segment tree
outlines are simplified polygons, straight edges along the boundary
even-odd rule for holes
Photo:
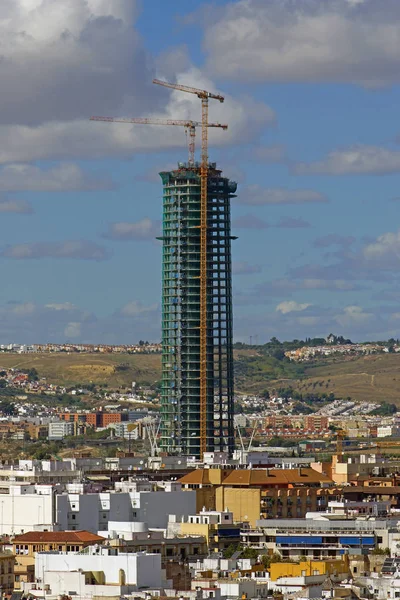
[[[271,555],[263,555],[261,558],[261,562],[263,566],[267,569],[269,569],[272,563],[282,562],[282,558],[280,554],[275,552]],[[291,562],[290,559],[285,559],[285,562]]]
[[[28,375],[28,380],[31,381],[37,381],[39,380],[39,376],[38,371],[34,368],[30,368],[30,369],[22,371]]]
[[[274,358],[281,361],[282,360],[285,358],[285,353],[283,349],[279,348],[279,349],[274,350],[271,355]]]
[[[0,402],[0,412],[4,415],[8,416],[12,416],[16,414],[16,409],[14,403],[13,403],[8,400],[5,399]]]

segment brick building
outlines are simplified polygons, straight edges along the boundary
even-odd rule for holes
[[[73,422],[80,424],[86,424],[95,428],[103,428],[115,423],[119,423],[124,421],[128,421],[128,412],[109,412],[98,411],[94,412],[75,412],[77,413],[68,412],[59,414],[59,418],[64,421]]]

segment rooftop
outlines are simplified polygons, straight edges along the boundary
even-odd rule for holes
[[[85,530],[81,530],[79,531],[62,531],[58,532],[44,531],[31,531],[14,537],[13,542],[16,543],[50,543],[55,542],[64,543],[77,543],[75,544],[84,543],[100,543],[106,540],[102,537]]]

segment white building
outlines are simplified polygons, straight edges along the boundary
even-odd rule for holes
[[[397,426],[389,425],[382,425],[377,427],[377,437],[380,438],[396,436],[400,435],[399,434],[399,429]]]
[[[44,529],[53,530],[55,507],[55,488],[51,485],[31,485],[27,484],[15,485],[9,487],[8,494],[0,494],[0,534],[6,534],[10,535],[23,533],[40,527]]]
[[[116,549],[93,546],[80,553],[47,552],[37,553],[35,560],[36,591],[32,588],[32,584],[25,584],[24,589],[37,596],[43,596],[43,590],[46,590],[46,598],[57,597],[65,595],[83,598],[104,597],[120,597],[142,589],[155,590],[162,590],[167,586],[161,566],[161,558],[160,554],[132,553],[119,553]]]
[[[74,431],[74,423],[65,421],[55,421],[49,423],[49,431],[48,436],[49,440],[58,441],[56,440],[61,440],[68,436],[73,436],[75,432]]]
[[[196,491],[184,491],[177,482],[155,483],[146,481],[122,482],[116,485],[116,491],[106,492],[93,492],[85,493],[85,486],[78,484],[35,484],[27,483],[19,484],[5,480],[1,485],[3,492],[0,496],[0,534],[19,534],[36,529],[59,530],[77,530],[84,529],[95,533],[108,530],[108,522],[146,522],[150,528],[167,528],[169,514],[176,514],[179,519],[196,512]],[[77,472],[68,470],[69,463],[43,462],[39,473],[42,478],[47,473],[47,478],[65,480]],[[37,466],[29,462],[20,465],[21,470],[7,472],[15,477],[33,476]]]
[[[126,421],[126,422],[115,423],[115,435],[118,437],[130,440],[138,440],[139,438],[140,428],[137,422]]]
[[[196,491],[183,491],[180,484],[173,482],[159,483],[157,488],[154,483],[146,481],[117,482],[115,492],[90,493],[82,494],[63,493],[57,496],[57,508],[56,521],[62,530],[76,530],[83,529],[96,533],[100,531],[107,531],[109,521],[124,522],[146,522],[150,528],[167,528],[169,514],[175,514],[180,518],[196,512]]]

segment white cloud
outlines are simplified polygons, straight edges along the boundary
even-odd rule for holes
[[[137,14],[137,0],[18,0],[3,2],[0,8],[1,63],[2,91],[0,98],[0,164],[31,162],[41,160],[65,160],[114,156],[130,157],[135,152],[155,152],[172,148],[186,149],[186,142],[183,128],[99,123],[88,122],[91,115],[147,116],[157,118],[201,119],[200,103],[196,96],[166,89],[152,84],[155,67],[160,78],[174,78],[184,84],[214,90],[214,83],[198,69],[191,66],[184,48],[174,48],[154,62],[147,54],[134,27]],[[229,123],[229,131],[210,131],[210,143],[223,146],[258,139],[263,128],[274,123],[275,115],[270,107],[247,96],[239,97],[226,94],[225,104],[210,102],[210,120]]]
[[[18,304],[14,307],[12,309],[12,313],[16,315],[23,316],[32,315],[35,311],[35,305],[31,302],[25,302],[27,303]]]
[[[0,9],[0,21],[2,93],[0,99],[0,123],[34,124],[58,120],[69,120],[79,117],[86,118],[96,106],[100,113],[116,109],[128,100],[133,110],[140,111],[155,102],[156,96],[148,93],[151,84],[150,72],[140,39],[133,26],[137,8],[137,0],[15,0],[3,2]]]
[[[240,203],[252,205],[289,204],[318,203],[322,203],[327,202],[327,198],[321,193],[316,191],[303,189],[269,188],[265,188],[257,184],[253,184],[245,187],[241,192],[239,199]]]
[[[348,327],[356,325],[361,325],[366,323],[374,317],[373,313],[369,313],[364,311],[360,306],[352,305],[344,308],[342,313],[335,316],[336,322],[343,327]]]
[[[204,46],[209,53],[207,64],[209,71],[214,75],[241,81],[308,81],[349,82],[369,86],[389,84],[400,80],[400,38],[398,34],[400,18],[400,3],[396,0],[387,0],[384,4],[375,0],[297,0],[239,0],[229,3],[206,24]]]
[[[154,304],[149,306],[147,306],[137,301],[132,301],[121,308],[120,313],[122,316],[134,318],[151,314],[155,314],[158,310],[158,305]]]
[[[311,304],[307,303],[298,303],[295,301],[284,301],[277,305],[275,311],[283,314],[287,314],[293,312],[301,312],[312,306]]]
[[[109,255],[105,248],[93,242],[84,240],[78,240],[76,241],[52,242],[40,242],[20,244],[5,247],[0,253],[1,257],[17,260],[38,259],[50,258],[53,259],[67,259],[90,260],[101,261],[107,259]]]
[[[7,165],[0,169],[0,192],[21,191],[31,191],[58,192],[84,190],[90,191],[106,189],[112,189],[112,182],[101,176],[97,176],[86,174],[76,165],[68,163],[62,163],[49,169],[42,169],[35,166],[24,164],[13,164]],[[29,204],[14,201],[9,203],[5,202],[5,206],[14,207],[13,212],[29,212]],[[2,203],[0,201],[0,212]],[[16,210],[19,206],[20,210]]]
[[[114,123],[92,122],[88,120],[91,113],[84,120],[75,118],[70,121],[49,121],[39,125],[16,124],[0,126],[0,164],[12,162],[26,162],[49,159],[99,158],[109,156],[129,157],[136,152],[155,152],[175,148],[184,149],[187,145],[183,127],[170,127]],[[275,119],[274,113],[268,106],[249,97],[237,98],[226,94],[224,104],[210,103],[210,121],[228,124],[229,130],[209,129],[210,144],[214,146],[223,146],[250,141],[258,138],[263,128],[273,123]],[[200,105],[197,97],[191,94],[184,94],[175,90],[169,91],[153,86],[162,103],[162,110],[155,111],[149,102],[145,115],[152,118],[171,119],[177,118],[199,120],[201,113]],[[217,91],[211,80],[204,77],[199,70],[193,68],[177,75],[177,80],[186,85],[193,85]],[[134,109],[129,107],[127,112],[136,117]],[[109,85],[107,77],[104,85]],[[197,137],[199,147],[200,137]],[[120,109],[120,116],[124,116]]]
[[[310,163],[296,163],[293,168],[297,174],[319,174],[336,175],[363,174],[382,175],[400,172],[400,151],[396,151],[376,146],[359,145],[346,149],[333,151],[323,160]]]
[[[144,241],[153,240],[160,235],[160,224],[158,221],[154,221],[146,217],[139,221],[130,223],[128,222],[124,222],[114,223],[110,225],[108,230],[104,235],[104,237],[114,240],[125,240]]]
[[[363,248],[362,253],[365,260],[370,262],[380,264],[387,267],[399,265],[400,261],[400,230],[396,232],[387,232],[378,237],[375,242],[368,244]]]
[[[77,338],[81,336],[81,323],[79,322],[69,322],[65,328],[64,331],[64,335],[68,338]]]
[[[66,303],[54,303],[46,304],[45,307],[46,308],[50,310],[61,311],[71,311],[76,309],[75,305],[69,302],[64,302]]]

